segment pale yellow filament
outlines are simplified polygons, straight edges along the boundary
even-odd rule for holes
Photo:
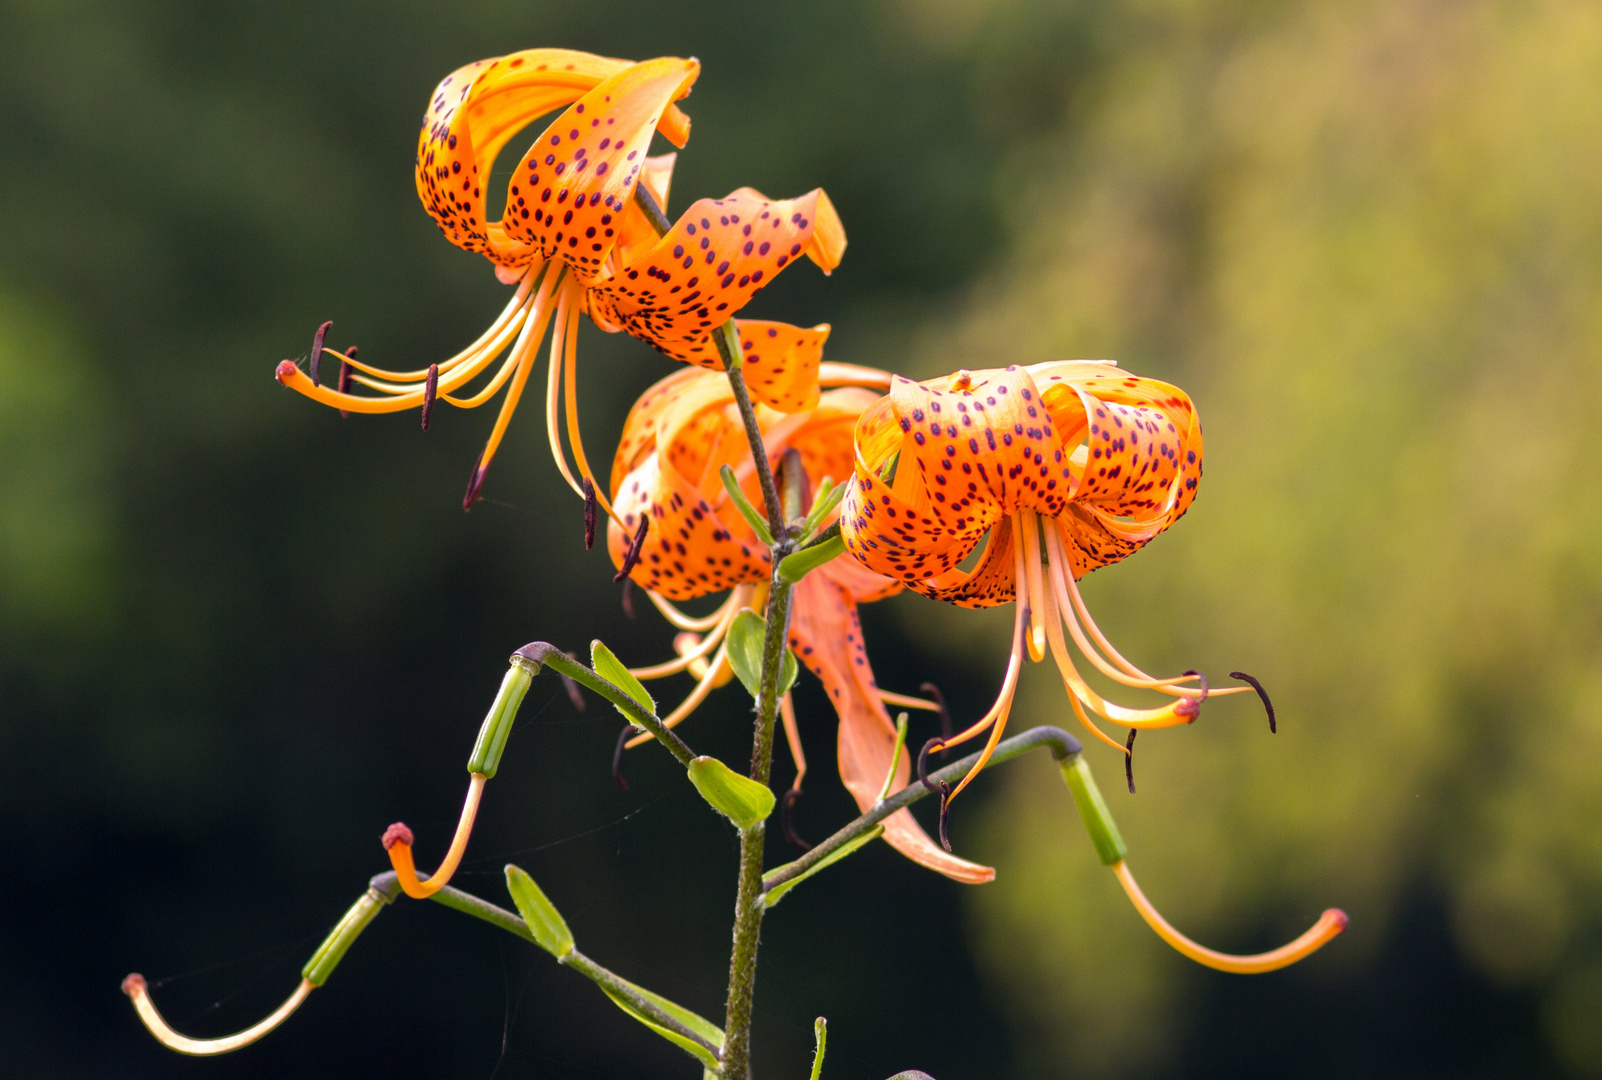
[[[459,408],[473,408],[488,402],[516,369],[519,376],[514,392],[518,396],[527,377],[526,369],[532,367],[552,313],[552,294],[562,271],[558,268],[547,274],[523,324],[523,328],[506,361],[485,387],[473,396],[464,399],[442,394],[442,399]],[[509,420],[511,410],[504,405],[497,421],[497,433],[491,436],[491,444],[498,444],[500,436]],[[492,449],[487,452],[488,457],[494,456]]]
[[[1045,658],[1046,646],[1045,619],[1048,613],[1043,589],[1038,518],[1034,512],[1022,509],[1014,516],[1014,527],[1021,535],[1025,577],[1023,582],[1027,585],[1030,609],[1030,630],[1027,640],[1031,660],[1038,663]]]
[[[706,698],[718,683],[719,676],[727,664],[727,642],[725,641],[694,690],[666,717],[661,720],[665,728],[672,729],[689,716]],[[633,748],[655,737],[649,731],[634,737],[625,743],[626,748]]]
[[[611,518],[617,517],[602,485],[596,482],[585,455],[580,435],[576,394],[577,381],[576,364],[576,346],[582,297],[582,288],[575,279],[570,287],[572,291],[570,325],[565,336],[564,367],[566,417],[570,448],[581,475],[590,482],[601,509]]]
[[[881,690],[875,692],[885,704],[901,707],[936,712],[941,711],[941,706],[935,702],[921,698]]]
[[[570,468],[561,444],[560,429],[560,400],[563,368],[562,357],[569,324],[570,290],[565,288],[559,294],[558,308],[549,349],[546,421],[548,438],[554,460],[561,474],[574,492],[582,497],[583,491]]]
[[[1120,860],[1110,866],[1138,912],[1159,937],[1183,955],[1207,967],[1235,974],[1258,974],[1276,970],[1297,962],[1316,951],[1343,931],[1349,918],[1340,909],[1327,909],[1313,926],[1292,942],[1273,951],[1247,956],[1226,954],[1199,945],[1173,928],[1143,894],[1124,861]]]
[[[1025,628],[1029,618],[1027,605],[1020,596],[1015,602],[1015,623],[1010,658],[1000,693],[989,711],[977,722],[949,739],[940,739],[940,748],[948,748],[963,743],[989,729],[990,736],[979,760],[947,797],[947,803],[963,790],[985,766],[999,741],[1005,727],[1017,686],[1025,650],[1024,640]],[[1024,573],[1022,545],[1015,546],[1015,564],[1016,580],[1022,580]]]
[[[292,994],[270,1015],[256,1024],[230,1036],[212,1039],[192,1039],[177,1033],[164,1020],[150,998],[146,982],[142,976],[135,974],[124,979],[123,990],[131,999],[140,1018],[157,1040],[170,1049],[183,1054],[195,1056],[210,1056],[231,1052],[257,1041],[283,1023],[301,1004],[316,986],[310,980],[303,979]]]
[[[1074,617],[1076,608],[1083,610],[1082,601],[1073,580],[1070,566],[1064,554],[1060,538],[1053,530],[1047,529],[1046,544],[1051,560],[1050,580],[1057,607],[1077,646],[1098,670],[1116,681],[1128,686],[1153,689],[1176,696],[1193,696],[1197,691],[1197,687],[1177,688],[1179,684],[1195,681],[1197,677],[1192,675],[1157,680],[1119,658],[1124,668],[1112,666],[1087,640],[1079,618]],[[1098,638],[1102,638],[1101,632],[1087,616],[1085,620]],[[1209,695],[1234,692],[1236,688],[1224,688]],[[1070,589],[1076,604],[1070,604]]]
[[[675,660],[652,666],[629,669],[637,679],[647,680],[665,677],[688,669],[697,660],[711,652],[719,643],[739,609],[725,604],[727,614],[696,646]]]
[[[647,594],[662,615],[677,629],[693,632],[704,632],[712,628],[726,615],[726,608],[743,606],[748,598],[749,586],[742,585],[735,588],[727,599],[714,612],[702,617],[692,617],[682,612],[670,601],[655,591],[646,590]],[[746,594],[742,596],[742,590],[747,590]]]
[[[453,357],[438,364],[438,371],[443,374],[475,358],[519,315],[543,264],[535,263],[520,281],[512,299],[504,310],[484,333],[470,345]],[[418,382],[427,377],[427,368],[408,372],[393,372],[372,365],[334,350],[325,348],[324,353],[349,364],[354,368],[377,378],[406,382]]]
[[[389,849],[391,862],[403,891],[413,899],[427,899],[446,885],[458,867],[467,847],[486,781],[483,773],[471,773],[470,784],[456,831],[449,849],[437,870],[424,881],[419,880],[413,861],[410,844],[396,842]]]

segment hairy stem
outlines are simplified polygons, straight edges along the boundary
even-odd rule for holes
[[[547,666],[601,695],[620,710],[626,718],[655,737],[687,768],[696,756],[682,739],[664,725],[662,721],[620,688],[549,643],[533,642],[518,650],[515,655],[541,666]]]

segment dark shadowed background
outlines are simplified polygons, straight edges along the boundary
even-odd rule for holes
[[[1094,859],[1052,769],[1030,758],[987,775],[952,820],[958,851],[998,866],[997,882],[966,891],[875,845],[802,888],[766,922],[755,1035],[761,1076],[804,1077],[815,1015],[831,1020],[827,1080],[879,1080],[904,1067],[961,1077],[1602,1076],[1602,448],[1602,13],[1584,0],[855,0],[786,4],[541,3],[237,4],[0,1],[0,758],[0,1073],[50,1077],[693,1077],[695,1066],[532,947],[430,904],[387,909],[300,1014],[264,1042],[223,1060],[179,1059],[144,1034],[117,983],[138,969],[181,1031],[217,1035],[254,1021],[292,988],[306,955],[385,861],[377,837],[404,817],[431,866],[456,818],[470,742],[513,648],[539,638],[577,650],[597,636],[634,663],[666,657],[672,633],[648,607],[625,620],[604,553],[582,551],[579,509],[548,461],[536,408],[524,408],[471,515],[459,498],[492,416],[441,408],[426,436],[412,414],[345,420],[273,384],[276,361],[304,354],[318,322],[387,367],[421,367],[471,341],[505,301],[487,263],[446,244],[416,202],[411,169],[419,118],[431,87],[459,64],[535,45],[702,59],[670,209],[747,184],[782,197],[823,185],[841,210],[851,247],[833,278],[799,268],[758,299],[755,314],[835,325],[829,356],[927,377],[955,368],[1099,355],[1188,388],[1208,429],[1208,479],[1185,521],[1129,562],[1087,579],[1088,600],[1121,650],[1150,670],[1252,670],[1275,690],[1282,730],[1271,739],[1249,702],[1216,702],[1198,726],[1141,740],[1139,796],[1119,789],[1115,754],[1090,750],[1149,892],[1179,926],[1223,948],[1270,947],[1337,903],[1354,917],[1349,933],[1299,969],[1250,980],[1195,969],[1152,939]],[[582,715],[542,676],[531,692],[457,884],[506,903],[499,867],[514,859],[542,883],[592,957],[712,1018],[721,1017],[736,844],[662,753],[633,754],[624,793],[607,776],[618,719],[594,700]],[[964,718],[982,711],[999,680],[1008,619],[900,596],[865,612],[879,682],[903,691],[936,677]],[[646,346],[584,326],[580,368],[591,455],[604,458],[632,398],[670,368]],[[806,676],[797,697],[813,772],[796,827],[817,839],[853,813],[833,774],[833,715]],[[733,687],[688,722],[697,749],[741,761],[750,731]],[[1054,674],[1031,670],[1013,724],[1072,721]]]

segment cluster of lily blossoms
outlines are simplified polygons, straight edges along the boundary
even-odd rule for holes
[[[1155,678],[1123,657],[1093,621],[1077,583],[1088,572],[1124,559],[1180,519],[1195,498],[1202,470],[1202,433],[1193,403],[1179,388],[1096,361],[1062,361],[954,374],[922,382],[821,358],[830,328],[737,318],[752,297],[803,256],[827,273],[841,262],[847,238],[823,190],[777,201],[749,188],[692,203],[672,222],[665,216],[676,155],[648,156],[654,134],[683,148],[691,123],[678,106],[700,73],[697,61],[666,57],[638,63],[538,48],[462,67],[442,80],[430,101],[418,146],[415,183],[424,206],[452,244],[484,255],[514,295],[486,332],[457,355],[412,371],[389,371],[324,345],[328,324],[318,330],[308,362],[279,364],[279,383],[347,414],[420,410],[425,430],[438,402],[469,409],[500,399],[499,412],[469,479],[463,508],[475,503],[548,334],[546,429],[554,464],[583,504],[587,546],[605,515],[604,542],[625,588],[640,588],[677,632],[672,660],[626,669],[600,646],[585,684],[617,687],[655,709],[643,683],[686,675],[694,687],[658,721],[629,711],[616,753],[652,740],[680,744],[672,733],[715,690],[741,673],[741,619],[786,617],[783,643],[822,684],[837,716],[838,773],[864,815],[878,814],[875,833],[909,859],[962,883],[990,882],[994,870],[954,855],[946,839],[946,810],[1000,746],[1023,663],[1053,660],[1079,723],[1129,760],[1138,730],[1194,723],[1207,696],[1256,691],[1274,712],[1256,679],[1218,689],[1197,672]],[[932,684],[913,696],[880,689],[867,656],[857,606],[905,590],[968,608],[1013,604],[1012,650],[993,706],[957,731]],[[605,331],[628,333],[685,365],[655,384],[632,406],[606,476],[593,471],[578,428],[576,338],[581,314]],[[1201,947],[1174,930],[1142,895],[1074,743],[1070,784],[1099,852],[1148,924],[1184,955],[1221,970],[1258,973],[1296,962],[1341,932],[1346,917],[1333,909],[1296,942],[1261,956],[1236,957]],[[383,837],[399,890],[419,899],[449,893],[500,744],[486,766],[474,769],[455,839],[432,875],[416,871],[411,830],[397,823]],[[275,1026],[317,984],[309,974],[286,1009],[232,1040],[188,1040],[165,1027],[137,976],[128,987],[144,1019],[169,1045],[194,1054],[231,1049]],[[560,109],[511,171],[501,219],[487,220],[486,189],[498,154],[529,124]],[[807,770],[788,682],[771,689],[797,774],[780,807],[784,835],[802,847],[788,816]],[[891,707],[939,712],[945,731],[911,754]],[[1109,681],[1158,697],[1158,705],[1137,708],[1103,698],[1080,674],[1074,651]],[[929,774],[931,754],[984,736],[983,749],[953,783]],[[905,807],[915,780],[941,798],[938,844]],[[669,1020],[606,990],[622,1006],[672,1039]],[[723,593],[711,614],[692,617],[679,604]],[[513,885],[526,924],[539,940],[536,917]],[[527,661],[568,670],[549,648]],[[702,1061],[713,1073],[731,1065],[721,1049]],[[339,362],[332,386],[320,377],[324,361]],[[1109,737],[1101,723],[1128,729],[1127,742]]]

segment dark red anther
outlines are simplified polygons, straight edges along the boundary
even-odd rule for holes
[[[431,364],[428,369],[425,384],[421,415],[421,424],[422,430],[427,431],[430,425],[431,417],[438,390],[438,364]]]
[[[483,452],[481,451],[473,467],[462,505],[464,512],[470,511],[473,505],[479,500],[481,488],[487,473],[487,467],[483,463]]]
[[[627,550],[620,570],[614,577],[614,582],[620,582],[627,578],[638,562],[649,527],[649,515],[642,511],[638,528]]]
[[[936,684],[928,681],[920,685],[920,691],[928,696],[938,707],[938,714],[941,726],[941,732],[943,740],[949,740],[955,731],[952,718],[942,693]],[[941,752],[943,756],[948,753],[943,748]]]
[[[948,818],[950,794],[950,786],[946,781],[941,781],[939,787],[941,798],[939,813],[939,839],[944,849],[949,853],[953,851],[948,836]]]
[[[938,790],[937,785],[928,778],[928,758],[931,752],[945,749],[944,741],[939,738],[931,738],[924,745],[920,751],[917,761],[917,772],[920,782],[932,793]]]
[[[1243,681],[1251,685],[1261,699],[1267,713],[1271,733],[1277,733],[1276,715],[1274,707],[1265,689],[1258,679],[1246,673],[1237,671],[1229,673],[1231,678]]]
[[[1202,703],[1208,697],[1208,683],[1205,675],[1198,671],[1190,670],[1183,673],[1184,676],[1197,678],[1200,683],[1199,692],[1196,696],[1186,695],[1174,708],[1175,715],[1189,718],[1187,722],[1194,723],[1199,716]]]
[[[634,584],[631,578],[626,578],[623,582],[621,602],[625,616],[631,620],[635,619],[634,594]]]
[[[337,385],[338,392],[342,394],[348,394],[355,368],[348,361],[342,360]],[[357,346],[351,345],[345,351],[345,356],[354,358],[358,351]],[[349,410],[340,409],[341,418],[348,418]]]
[[[323,323],[315,333],[312,347],[308,364],[308,374],[314,386],[319,384],[320,363],[324,346],[325,337],[332,324],[330,320]]]
[[[586,551],[592,549],[598,520],[599,509],[593,481],[587,477],[583,481],[582,487],[584,498],[584,542]]]
[[[384,832],[381,842],[386,851],[390,849],[397,843],[410,847],[414,841],[413,832],[402,822],[397,822],[390,825]]]
[[[641,733],[645,730],[628,723],[621,731],[616,743],[612,764],[612,776],[614,781],[621,790],[625,791],[629,790],[629,786],[622,773],[622,765],[627,741],[635,734]]]
[[[1132,768],[1132,749],[1139,729],[1131,728],[1126,743],[1126,757],[1125,762],[1126,780],[1129,793],[1133,795],[1136,791]]]
[[[794,831],[792,818],[794,805],[798,800],[801,794],[800,789],[792,788],[787,790],[781,801],[780,812],[780,820],[781,832],[786,841],[804,852],[810,850],[813,845],[803,839]]]

